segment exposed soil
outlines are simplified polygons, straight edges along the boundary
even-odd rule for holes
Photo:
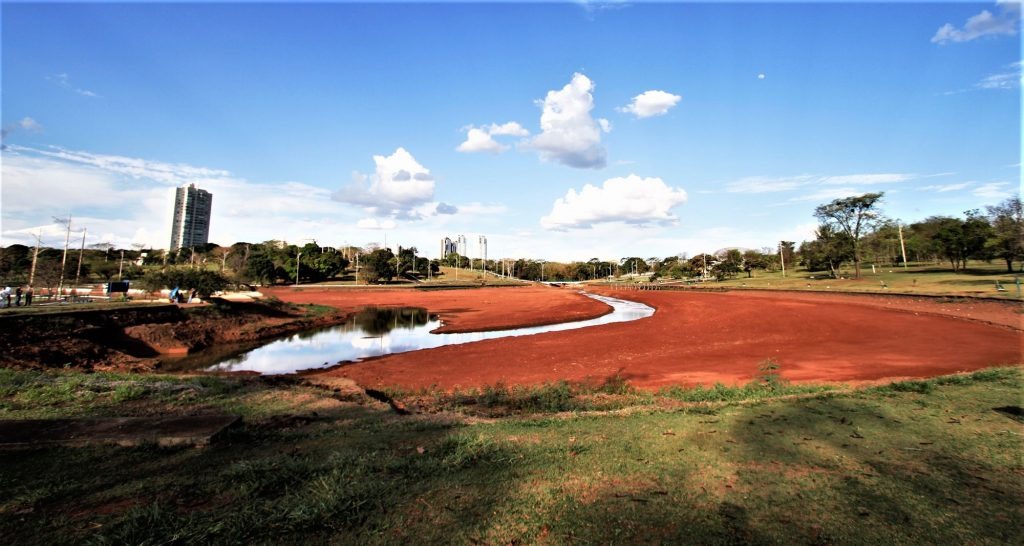
[[[602,382],[616,375],[641,388],[653,389],[669,385],[745,384],[756,376],[759,363],[770,357],[778,362],[784,379],[797,382],[856,382],[932,376],[1023,362],[1024,342],[1019,304],[870,296],[757,292],[646,292],[599,290],[607,294],[648,303],[659,310],[653,317],[637,321],[531,336],[500,339],[394,355],[347,365],[314,375],[325,377],[345,377],[371,388],[395,386],[411,389],[433,386],[449,389],[496,384],[537,384],[558,380]],[[333,296],[339,300],[323,300],[315,293],[279,297],[333,304],[349,296],[362,303],[389,302],[425,307],[462,329],[522,326],[556,321],[573,298],[584,298],[567,288],[498,288],[516,308],[533,312],[507,314],[494,307],[494,296],[475,291],[424,293],[409,290]]]
[[[444,324],[436,333],[452,333],[506,329],[566,322],[595,318],[611,312],[611,307],[595,300],[581,296],[573,290],[536,286],[518,287],[490,287],[467,289],[440,290],[352,288],[282,288],[264,289],[263,293],[289,302],[328,305],[348,312],[369,306],[405,306],[424,307],[431,313],[439,314]]]
[[[152,370],[159,366],[158,356],[167,355],[182,355],[223,344],[256,341],[343,321],[348,315],[340,312],[320,312],[298,305],[280,303],[241,303],[216,300],[214,305],[188,306],[163,305],[111,310],[80,310],[43,314],[3,316],[2,323],[5,331],[16,331],[17,335],[0,336],[0,366],[35,368],[69,367],[99,370]]]

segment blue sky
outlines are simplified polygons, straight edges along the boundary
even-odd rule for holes
[[[691,254],[732,246],[757,248],[811,237],[814,206],[840,196],[886,190],[884,213],[907,222],[996,203],[1020,192],[1021,54],[1020,3],[616,4],[607,9],[578,4],[63,4],[2,4],[2,112],[4,132],[1,244],[63,241],[51,217],[73,215],[73,230],[88,228],[88,242],[168,246],[173,187],[191,182],[214,193],[213,242],[315,239],[322,244],[400,243],[436,256],[441,236],[489,237],[489,255],[560,260]]]

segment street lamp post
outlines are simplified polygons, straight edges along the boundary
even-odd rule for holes
[[[296,275],[295,286],[299,285],[300,270],[301,264],[301,257],[302,253],[300,250],[297,254],[296,271]]]

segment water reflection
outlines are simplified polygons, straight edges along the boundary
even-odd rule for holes
[[[499,338],[567,330],[640,319],[651,316],[655,310],[645,304],[607,297],[587,294],[585,295],[611,305],[613,312],[594,319],[543,326],[484,332],[433,334],[429,332],[443,326],[438,316],[430,314],[423,308],[369,308],[358,314],[345,324],[330,328],[303,332],[224,360],[209,368],[208,371],[250,371],[265,374],[282,374],[322,367],[384,355]]]

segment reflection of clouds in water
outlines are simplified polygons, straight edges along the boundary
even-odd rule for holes
[[[429,333],[441,326],[441,322],[421,309],[373,309],[359,315],[350,323],[318,332],[307,332],[274,342],[209,368],[210,371],[252,371],[264,374],[280,374],[321,367],[347,361],[354,361],[370,357],[506,337],[531,335],[640,319],[653,315],[655,309],[640,303],[586,294],[613,307],[613,312],[595,319],[542,326],[497,331],[442,334]]]
[[[370,336],[353,338],[350,342],[353,348],[368,351],[376,350],[381,351],[391,348],[391,342],[388,335],[384,335],[382,336]]]

